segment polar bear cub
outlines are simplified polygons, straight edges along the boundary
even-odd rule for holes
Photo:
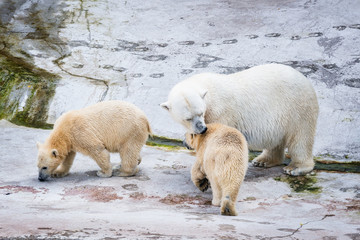
[[[180,123],[189,131],[196,134],[206,132],[206,124],[215,122],[224,124],[238,129],[246,138],[249,148],[253,150],[263,150],[262,154],[252,161],[255,166],[269,167],[281,165],[284,159],[284,151],[287,147],[293,161],[283,169],[287,174],[294,175],[304,174],[312,170],[314,166],[312,152],[319,109],[316,94],[310,81],[299,72],[288,66],[277,64],[269,64],[254,67],[237,73],[226,75],[210,73],[197,74],[175,85],[169,93],[168,101],[161,104],[163,108],[169,111],[174,120]]]
[[[198,134],[186,133],[186,144],[190,147],[196,149],[196,161],[192,167],[191,174],[191,178],[194,184],[202,191],[207,191],[210,182],[213,194],[212,204],[216,206],[221,206],[221,214],[233,216],[237,215],[235,206],[240,186],[244,179],[247,170],[248,162],[248,147],[244,136],[239,131],[234,128],[219,124],[213,123],[207,125],[207,131],[202,134]]]
[[[110,162],[110,152],[120,152],[121,162],[118,174],[120,176],[128,176],[135,175],[138,171],[137,165],[141,162],[140,152],[148,137],[151,133],[151,129],[148,121],[144,113],[134,105],[126,102],[113,100],[115,101],[106,101],[78,110],[71,111],[64,114],[55,122],[53,131],[49,135],[44,144],[37,143],[38,153],[38,158],[39,180],[44,181],[51,176],[54,177],[62,177],[67,175],[73,163],[77,151],[93,158],[101,169],[97,174],[100,177],[112,177],[112,166]]]

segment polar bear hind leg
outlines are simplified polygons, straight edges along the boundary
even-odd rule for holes
[[[141,161],[140,152],[143,145],[143,144],[140,143],[136,141],[129,141],[122,145],[120,149],[121,165],[114,175],[124,177],[129,176],[133,176],[140,170],[136,167]]]
[[[295,176],[302,175],[303,175],[313,170],[315,164],[312,156],[313,138],[311,139],[297,135],[301,137],[299,137],[295,138],[295,141],[289,146],[288,150],[291,157],[291,161],[289,165],[285,167],[284,168],[284,172],[287,174]]]
[[[97,176],[105,178],[113,176],[112,175],[112,167],[110,163],[110,154],[103,146],[100,150],[100,148],[94,148],[99,150],[92,152],[90,156],[94,159],[101,169],[101,170],[97,172]]]
[[[277,166],[282,164],[284,160],[284,147],[285,146],[281,145],[269,150],[268,149],[264,149],[262,153],[252,161],[252,163],[254,166],[261,167],[272,167]]]

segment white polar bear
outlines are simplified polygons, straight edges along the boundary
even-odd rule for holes
[[[169,94],[168,101],[160,105],[168,110],[173,118],[187,128],[190,132],[198,134],[206,131],[206,123],[218,122],[236,128],[246,137],[250,149],[255,150],[263,149],[263,153],[252,161],[255,166],[271,167],[282,164],[284,159],[284,151],[287,147],[293,161],[283,169],[287,174],[298,175],[306,173],[312,170],[314,166],[312,152],[319,109],[316,94],[309,80],[300,73],[291,67],[279,64],[268,64],[254,67],[234,74],[226,75],[207,73],[195,75],[175,85]]]

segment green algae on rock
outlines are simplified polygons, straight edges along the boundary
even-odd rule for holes
[[[177,139],[173,139],[160,136],[152,135],[154,136],[150,137],[146,143],[146,145],[151,146],[166,148],[170,150],[176,150],[180,149],[185,148],[182,141]]]
[[[12,59],[5,55],[1,54],[0,57],[0,119],[4,118],[16,124],[32,127],[43,128],[51,128],[52,125],[46,123],[48,107],[50,101],[55,93],[56,82],[57,78],[56,76],[45,71],[34,67],[33,68],[27,63],[22,64],[21,59]]]
[[[275,177],[274,180],[288,183],[292,189],[296,192],[303,192],[316,193],[320,193],[322,188],[320,187],[315,186],[317,180],[315,176],[306,175],[304,176],[294,176],[282,175],[284,176]]]

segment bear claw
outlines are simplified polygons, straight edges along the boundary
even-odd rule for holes
[[[203,178],[205,179],[198,180],[198,188],[203,192],[204,192],[208,189],[209,185],[209,182],[207,178]]]

